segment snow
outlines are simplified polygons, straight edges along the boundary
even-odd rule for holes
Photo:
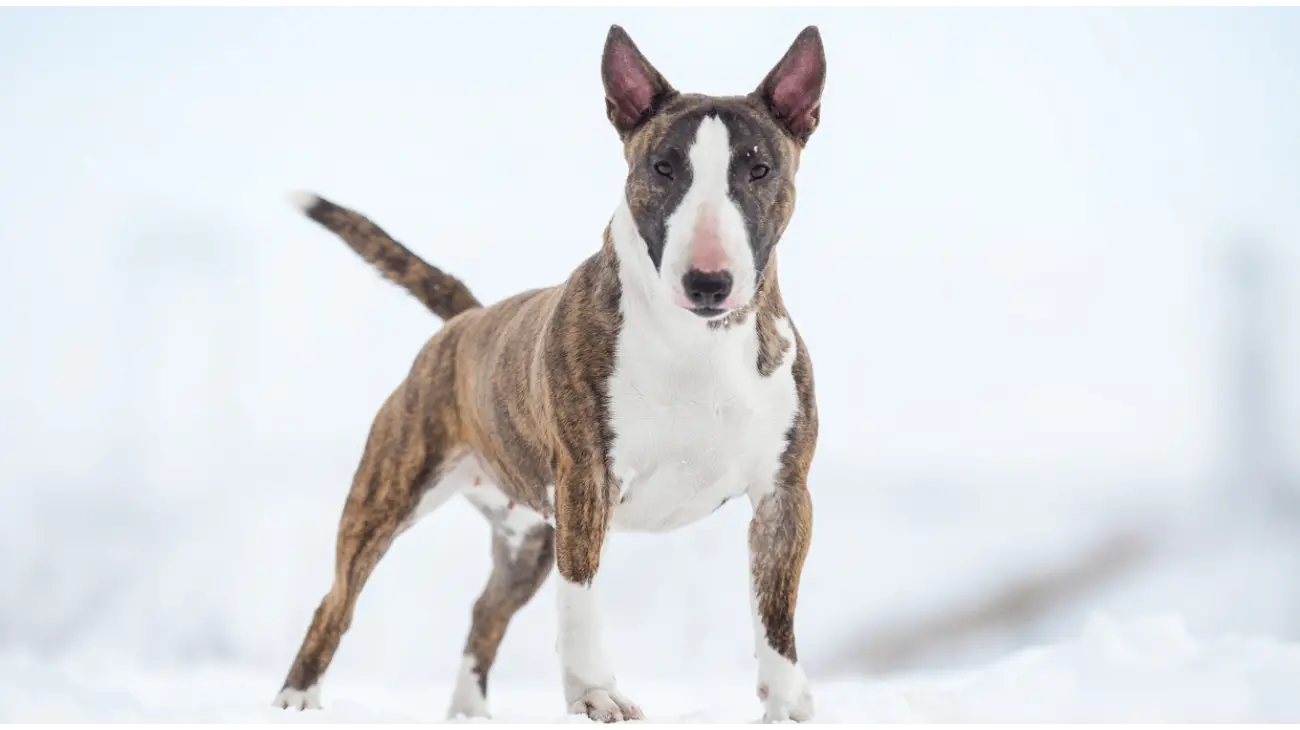
[[[1081,507],[1081,501],[1044,500],[937,511],[879,492],[867,499],[827,495],[800,599],[800,648],[813,680],[820,722],[922,721],[1293,720],[1300,716],[1300,645],[1276,637],[1288,630],[1299,552],[1285,529],[1235,529],[1208,541],[1198,513],[1169,525],[1141,519],[1142,511]],[[486,526],[470,506],[456,500],[401,538],[365,590],[355,620],[322,687],[323,712],[289,713],[269,706],[327,580],[337,503],[283,488],[237,492],[212,501],[163,497],[136,504],[50,490],[27,501],[10,498],[0,516],[5,555],[24,544],[62,545],[24,562],[0,561],[8,621],[0,630],[0,721],[420,722],[441,720],[451,698],[470,606],[488,571]],[[712,519],[670,536],[616,536],[606,563],[602,602],[619,681],[655,722],[754,722],[762,713],[754,694],[743,541],[747,509],[723,509]],[[918,619],[950,613],[1009,581],[1058,566],[1108,526],[1128,523],[1162,536],[1161,552],[1123,577],[1031,621],[951,643],[880,676],[862,676],[834,665],[835,649],[863,630],[889,636]],[[489,701],[498,722],[580,721],[564,714],[555,654],[553,580],[512,622],[491,679]],[[66,505],[58,519],[39,519],[51,502]],[[1100,504],[1123,504],[1115,495],[1092,495]],[[861,578],[845,581],[846,566],[855,564]]]
[[[570,10],[524,15],[447,10],[208,13],[177,10],[119,13],[8,11],[0,25],[0,96],[23,114],[0,115],[0,383],[0,720],[438,720],[450,699],[473,603],[489,572],[489,531],[473,508],[457,499],[402,536],[371,579],[323,687],[324,713],[292,714],[269,707],[331,576],[336,523],[372,417],[438,323],[283,200],[285,191],[304,187],[359,209],[489,301],[560,280],[593,251],[624,180],[620,147],[599,106],[598,53],[610,22],[623,24],[675,85],[723,93],[753,86],[805,24],[821,24],[831,64],[823,122],[801,163],[798,212],[781,246],[781,287],[815,364],[822,429],[812,475],[814,530],[796,618],[799,653],[815,686],[820,720],[1297,720],[1296,643],[1300,638],[1300,530],[1294,513],[1261,514],[1257,491],[1220,473],[1233,441],[1224,236],[1245,229],[1275,247],[1280,314],[1300,311],[1298,169],[1294,164],[1300,107],[1281,103],[1300,82],[1299,16],[1217,10],[1170,16],[1121,9],[1036,13],[878,10]],[[617,535],[602,566],[601,603],[617,676],[653,721],[757,720],[746,571],[747,504],[736,502],[674,535]],[[491,675],[491,703],[500,720],[565,720],[559,689],[553,579],[512,622]],[[1087,589],[1013,619],[939,633],[1026,579],[1053,575],[1122,534],[1140,535],[1146,551]],[[1278,317],[1277,458],[1293,467],[1300,401],[1297,318]],[[860,647],[913,648],[867,661]]]
[[[1068,641],[1025,649],[983,668],[959,673],[927,673],[885,680],[846,679],[814,681],[819,722],[1290,722],[1300,718],[1300,644],[1246,637],[1195,638],[1179,618],[1166,616],[1118,620],[1101,615],[1091,618],[1078,636]],[[408,681],[326,683],[325,710],[303,712],[272,709],[266,695],[276,676],[210,666],[147,670],[111,662],[69,665],[11,653],[0,655],[0,722],[442,722],[452,683],[415,684]],[[752,723],[762,716],[748,676],[739,675],[696,682],[637,682],[634,695],[647,711],[647,722]],[[559,688],[517,682],[493,684],[490,699],[494,722],[587,722],[564,713]]]

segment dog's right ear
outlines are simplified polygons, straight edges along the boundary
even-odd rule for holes
[[[645,58],[625,31],[619,25],[611,25],[602,57],[602,78],[605,90],[607,115],[621,137],[625,137],[648,119],[675,91],[667,81]]]

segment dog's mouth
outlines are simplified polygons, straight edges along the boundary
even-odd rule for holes
[[[702,318],[710,319],[727,314],[730,310],[717,307],[693,307],[688,310]]]
[[[713,319],[728,314],[733,308],[725,305],[731,304],[730,300],[718,303],[723,306],[696,305],[689,301],[681,291],[675,291],[673,296],[675,304],[682,309],[692,313],[703,319]]]

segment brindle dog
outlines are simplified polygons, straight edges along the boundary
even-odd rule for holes
[[[774,251],[792,215],[800,153],[818,124],[827,63],[818,29],[805,28],[755,91],[745,96],[719,97],[679,92],[649,63],[621,27],[608,33],[601,66],[608,117],[624,144],[628,172],[624,197],[604,232],[603,245],[559,286],[525,292],[484,308],[461,282],[423,261],[361,215],[309,194],[298,200],[307,215],[344,239],[356,252],[446,320],[376,416],[340,522],[333,585],[318,608],[276,703],[283,707],[319,707],[319,683],[347,629],[366,579],[398,534],[455,494],[465,494],[492,524],[494,568],[474,612],[450,715],[487,716],[487,676],[511,617],[536,593],[555,563],[558,567],[559,651],[568,710],[604,721],[642,718],[642,712],[618,687],[603,641],[595,589],[607,530],[669,531],[699,520],[733,497],[747,494],[753,507],[749,546],[759,694],[768,721],[811,719],[814,701],[796,652],[794,617],[799,580],[810,540],[812,515],[807,479],[819,430],[810,358],[782,302]]]

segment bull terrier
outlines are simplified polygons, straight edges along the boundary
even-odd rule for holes
[[[366,580],[398,535],[455,495],[464,494],[492,525],[494,568],[477,602],[448,716],[487,717],[487,678],[509,622],[558,565],[558,648],[567,711],[599,721],[641,720],[643,713],[618,684],[602,634],[597,588],[603,547],[609,530],[665,532],[699,521],[732,497],[747,495],[753,510],[748,537],[758,693],[766,721],[811,720],[812,693],[795,648],[794,617],[801,572],[810,543],[812,515],[807,481],[819,424],[810,358],[779,294],[775,249],[794,211],[796,174],[802,151],[818,124],[827,63],[817,27],[805,28],[752,94],[720,97],[679,92],[653,67],[622,28],[610,27],[601,64],[607,115],[622,142],[628,171],[623,197],[604,230],[602,246],[558,286],[528,291],[484,308],[460,281],[422,260],[361,214],[310,194],[295,194],[300,208],[444,320],[375,417],[341,517],[332,587],[321,601],[275,704],[283,708],[319,708],[319,685],[348,626]]]

